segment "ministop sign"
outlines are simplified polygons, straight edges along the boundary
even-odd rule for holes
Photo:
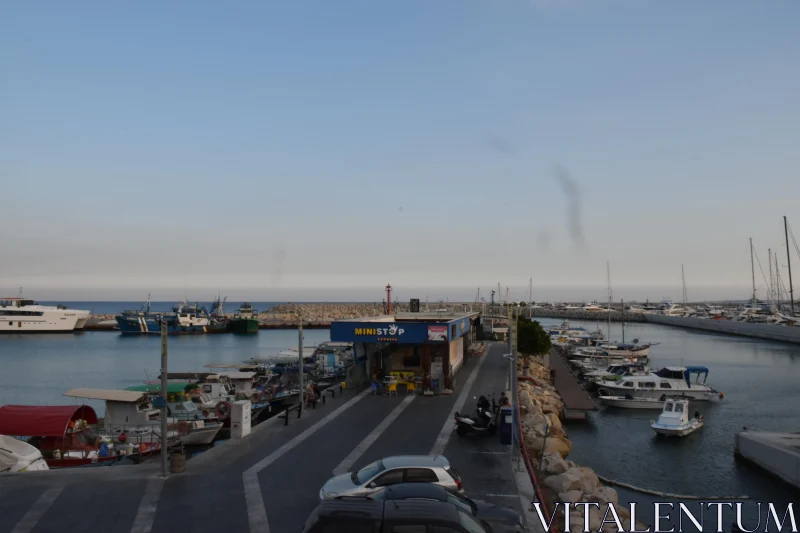
[[[417,320],[404,322],[362,321],[351,321],[347,320],[335,321],[331,324],[331,340],[335,342],[368,343],[388,342],[402,344],[413,344],[444,343],[451,342],[469,332],[469,317],[465,317],[445,322],[441,321],[421,321]]]

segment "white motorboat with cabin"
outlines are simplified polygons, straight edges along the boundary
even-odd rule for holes
[[[703,419],[699,411],[695,413],[693,417],[689,418],[689,400],[684,398],[667,398],[664,403],[662,412],[657,421],[651,421],[651,427],[658,435],[683,437],[699,429],[703,426]]]
[[[0,298],[0,333],[32,333],[55,332],[68,332],[78,330],[82,330],[89,316],[89,310],[81,310],[69,309],[63,306],[50,306],[40,305],[33,300],[21,298]]]
[[[702,366],[690,366],[688,367],[667,367],[644,376],[629,376],[617,381],[602,380],[597,382],[598,392],[604,396],[629,396],[637,398],[664,399],[669,396],[680,395],[699,401],[710,401],[722,397],[722,394],[705,383],[710,369]],[[692,382],[691,375],[697,375],[696,379]]]

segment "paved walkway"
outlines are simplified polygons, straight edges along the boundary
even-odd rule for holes
[[[460,438],[453,435],[453,411],[473,411],[477,396],[505,390],[508,363],[502,356],[505,346],[493,343],[484,356],[470,359],[458,373],[454,395],[437,397],[373,397],[366,391],[348,391],[314,410],[308,410],[302,419],[291,418],[288,428],[276,417],[256,427],[253,434],[243,441],[232,441],[188,461],[185,473],[162,480],[157,462],[131,467],[94,468],[22,474],[0,478],[0,533],[36,533],[53,531],[96,532],[167,533],[180,529],[195,533],[227,531],[259,533],[297,533],[318,500],[319,487],[335,472],[350,471],[387,455],[444,453],[462,476],[468,496],[513,508],[525,515],[531,487],[518,487],[515,479],[526,479],[513,471],[509,448],[490,438]]]
[[[556,347],[552,347],[550,353],[550,366],[555,372],[554,386],[561,397],[564,404],[565,409],[581,411],[598,409],[596,405],[589,394],[580,384],[577,378],[572,372],[561,350]]]

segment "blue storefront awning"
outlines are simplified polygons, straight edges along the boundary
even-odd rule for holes
[[[330,341],[337,342],[388,343],[407,344],[444,343],[453,341],[469,332],[470,324],[469,316],[444,322],[404,321],[391,322],[370,320],[360,321],[334,321],[331,325]]]

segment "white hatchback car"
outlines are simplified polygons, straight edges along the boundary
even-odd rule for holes
[[[449,462],[443,455],[431,456],[410,455],[388,457],[374,462],[357,471],[336,476],[327,481],[320,491],[319,495],[321,500],[331,499],[344,496],[366,496],[382,487],[400,483],[420,482],[437,484],[455,493],[464,493],[460,475],[451,467]]]

